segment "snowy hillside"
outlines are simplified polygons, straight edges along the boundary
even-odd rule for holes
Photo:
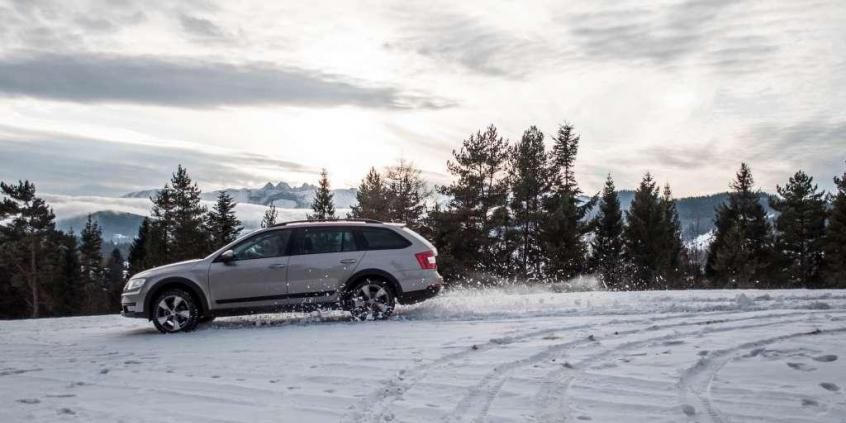
[[[714,223],[715,211],[718,206],[728,201],[728,192],[722,192],[708,195],[676,198],[676,203],[682,230],[682,237],[686,242],[694,241],[699,243],[706,239],[701,237],[714,229]],[[618,195],[621,204],[621,208],[624,212],[629,211],[635,192],[631,190],[619,190]],[[769,205],[769,193],[762,192],[758,194],[760,204],[766,209],[769,219],[775,218],[775,213]],[[598,211],[598,208],[593,208],[587,217],[594,217]],[[583,196],[581,201],[588,201],[591,197]]]
[[[399,309],[396,317],[387,322],[348,322],[343,315],[270,315],[221,319],[192,333],[173,336],[158,335],[148,322],[109,316],[0,322],[0,422],[47,421],[379,422],[550,422],[554,421],[633,422],[843,422],[846,402],[846,291],[705,291],[613,293],[598,292],[555,293],[540,289],[457,291],[428,302]]]
[[[713,241],[715,236],[715,231],[713,230],[703,234],[697,236],[691,240],[685,242],[685,247],[689,250],[698,250],[703,251],[707,250]]]
[[[119,212],[110,210],[91,212],[91,219],[99,224],[102,232],[102,238],[107,242],[117,244],[132,242],[133,238],[137,233],[143,219],[143,216],[130,213]],[[56,223],[58,229],[79,234],[85,226],[89,214],[83,214],[69,217],[59,218]]]

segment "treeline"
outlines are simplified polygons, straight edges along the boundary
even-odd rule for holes
[[[468,137],[446,165],[454,181],[436,190],[448,199],[444,206],[427,202],[425,191],[420,204],[432,204],[402,217],[384,208],[396,203],[382,193],[394,191],[373,168],[358,187],[358,203],[351,216],[406,222],[432,240],[439,250],[439,269],[451,283],[493,284],[505,281],[561,281],[581,275],[595,275],[607,289],[770,288],[805,288],[846,287],[846,176],[835,178],[836,190],[833,194],[822,193],[809,175],[798,170],[768,203],[779,215],[772,220],[763,207],[748,164],[740,164],[728,201],[715,209],[715,234],[707,251],[688,250],[683,243],[677,206],[669,185],[660,187],[647,171],[637,188],[629,210],[623,213],[610,173],[602,192],[586,200],[576,180],[574,168],[580,140],[572,125],[560,125],[547,152],[544,134],[534,126],[525,131],[519,141],[511,144],[493,125]],[[593,207],[599,208],[593,219],[585,218]]]
[[[546,150],[545,136],[536,126],[526,130],[518,143],[512,145],[491,126],[468,137],[446,165],[454,181],[436,190],[448,200],[444,206],[435,203],[427,210],[420,211],[417,221],[396,218],[379,209],[379,205],[390,204],[377,194],[385,189],[379,182],[378,173],[372,169],[359,188],[358,204],[352,216],[407,222],[432,240],[439,251],[439,268],[449,282],[491,284],[503,281],[561,281],[580,275],[597,273],[608,288],[642,289],[668,287],[688,277],[677,212],[668,185],[661,193],[649,173],[644,177],[625,221],[613,182],[610,175],[602,195],[585,200],[576,180],[574,168],[580,139],[571,125],[562,125],[553,137],[551,151]],[[592,207],[599,207],[599,214],[592,220],[585,219]]]
[[[639,184],[629,210],[623,213],[611,174],[600,194],[586,197],[578,185],[574,170],[580,139],[571,125],[561,125],[551,140],[552,149],[546,150],[545,135],[536,127],[529,128],[515,144],[500,135],[494,125],[470,135],[447,163],[453,182],[430,191],[417,168],[404,161],[380,171],[372,167],[357,189],[357,201],[347,217],[405,223],[431,240],[439,250],[439,269],[450,284],[496,284],[505,281],[555,282],[583,275],[595,275],[605,288],[617,290],[687,288],[846,288],[846,174],[834,178],[836,189],[832,195],[820,191],[811,177],[799,170],[768,201],[778,215],[772,219],[762,205],[749,166],[742,164],[734,179],[728,201],[715,209],[715,234],[707,251],[688,250],[683,243],[677,207],[669,185],[660,187],[647,171]],[[144,219],[125,260],[117,248],[107,257],[101,257],[103,242],[99,226],[90,217],[79,236],[56,229],[54,214],[29,181],[1,185],[3,196],[0,206],[0,318],[54,316],[106,313],[118,311],[121,288],[129,275],[164,264],[202,257],[237,238],[243,228],[234,211],[236,203],[223,191],[210,211],[201,202],[201,191],[180,165],[169,182],[151,198],[151,216]],[[337,219],[327,173],[323,170],[308,219]],[[277,222],[277,211],[270,204],[261,223],[264,228]],[[435,192],[446,201],[434,201]],[[594,218],[587,217],[595,207]]]
[[[171,181],[151,199],[153,204],[151,217],[144,219],[126,260],[118,248],[114,248],[108,257],[102,257],[103,241],[100,227],[90,216],[79,236],[56,229],[54,214],[44,200],[36,196],[35,185],[26,180],[13,184],[0,183],[4,199],[0,205],[0,318],[60,316],[113,313],[119,310],[120,296],[127,276],[160,265],[203,256],[235,239],[243,228],[234,213],[235,202],[226,194],[221,192],[212,210],[207,211],[200,201],[200,191],[188,176],[186,170],[179,166]]]
[[[104,259],[101,252],[103,245],[99,226],[89,218],[79,237],[56,229],[54,214],[44,200],[36,196],[35,186],[26,180],[14,184],[0,183],[3,197],[0,207],[0,318],[54,316],[104,313],[117,311],[125,278],[124,259],[118,249],[114,249],[109,257]]]

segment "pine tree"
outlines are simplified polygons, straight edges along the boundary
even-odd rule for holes
[[[277,211],[275,206],[272,202],[266,210],[263,217],[261,224],[261,228],[267,228],[272,226],[276,224],[278,216]]]
[[[777,261],[785,267],[781,274],[787,277],[787,286],[794,287],[814,288],[820,286],[820,269],[823,253],[822,249],[827,213],[824,195],[813,182],[813,178],[799,170],[784,187],[777,185],[777,191],[780,197],[770,197],[770,206],[781,214],[775,219]]]
[[[658,202],[663,214],[663,218],[660,227],[663,233],[661,244],[658,250],[660,261],[658,262],[657,273],[659,280],[659,288],[688,288],[684,283],[685,271],[683,264],[685,253],[681,235],[681,225],[676,203],[672,196],[672,192],[669,184],[665,184],[662,197]]]
[[[57,242],[53,245],[57,246],[56,257],[57,263],[55,267],[56,272],[49,290],[53,305],[53,314],[61,316],[70,316],[81,312],[83,296],[81,274],[81,264],[79,259],[77,238],[73,232],[66,233],[56,231]]]
[[[554,142],[550,158],[550,163],[552,170],[552,184],[555,190],[561,192],[570,192],[576,195],[581,194],[581,190],[578,188],[575,177],[575,162],[578,151],[580,137],[573,132],[574,127],[568,123],[560,126],[556,137],[553,137]]]
[[[97,222],[89,215],[85,226],[80,235],[80,240],[79,251],[81,271],[81,281],[85,298],[84,305],[85,312],[89,314],[98,313],[103,309],[106,297],[104,287],[104,282],[105,270],[103,266],[102,251],[102,235],[101,230]]]
[[[513,278],[518,273],[518,269],[523,269],[518,264],[516,257],[516,252],[521,244],[520,234],[511,211],[508,207],[498,207],[492,211],[490,220],[491,232],[490,261],[487,266],[493,274],[501,278]]]
[[[144,253],[144,260],[145,268],[150,268],[173,262],[173,237],[175,221],[175,207],[173,190],[166,184],[162,189],[157,192],[155,196],[150,198],[153,203],[151,214],[150,225],[146,233]]]
[[[385,176],[386,192],[386,198],[388,206],[388,221],[405,223],[410,228],[415,230],[420,228],[426,211],[426,201],[430,194],[421,176],[421,171],[408,162],[401,160],[398,164],[388,168]]]
[[[208,235],[204,230],[204,216],[207,210],[201,203],[201,191],[188,175],[186,169],[179,165],[177,170],[171,178],[171,185],[173,196],[173,223],[172,246],[169,252],[169,259],[175,261],[187,260],[204,256],[207,251],[208,241]]]
[[[627,260],[627,264],[631,266],[631,289],[653,289],[658,287],[659,268],[662,258],[663,243],[665,239],[663,224],[665,217],[665,212],[660,202],[657,186],[651,175],[647,173],[642,180],[635,194],[629,210],[626,213],[627,224],[624,230],[625,253]]]
[[[130,246],[128,258],[129,267],[128,271],[130,276],[152,267],[148,264],[147,250],[150,239],[151,225],[151,221],[149,218],[145,217],[139,227],[138,233]]]
[[[609,289],[619,289],[623,286],[624,270],[623,230],[624,226],[621,206],[613,180],[609,173],[602,194],[598,213],[594,220],[593,225],[596,229],[594,238],[592,242],[592,259],[601,282]]]
[[[512,149],[511,158],[511,209],[513,213],[513,222],[518,232],[519,244],[517,248],[517,264],[519,268],[520,278],[538,278],[543,277],[542,271],[543,253],[539,232],[544,222],[543,203],[549,192],[549,175],[542,132],[533,126],[524,132],[520,142]]]
[[[499,228],[492,211],[506,207],[507,201],[508,141],[500,137],[495,127],[491,125],[483,132],[479,131],[464,140],[460,151],[453,150],[453,160],[448,161],[447,168],[456,179],[452,184],[439,188],[440,193],[450,198],[447,210],[432,212],[436,232],[440,232],[443,248],[439,249],[440,260],[451,265],[442,267],[451,269],[454,273],[477,279],[495,271],[494,243],[498,241],[493,236]]]
[[[589,225],[583,220],[595,203],[595,198],[581,205],[579,197],[581,192],[575,179],[574,167],[580,138],[574,134],[572,125],[561,125],[555,138],[555,142],[549,158],[549,183],[552,193],[544,202],[544,209],[547,214],[541,229],[541,238],[547,277],[561,280],[572,278],[585,269],[587,247],[582,237],[589,231]]]
[[[4,230],[0,230],[0,319],[8,319],[23,316],[27,313],[27,309],[25,299],[26,294],[23,290],[21,284],[18,283],[13,276],[17,270],[16,263],[6,255],[11,252],[4,246],[13,244],[14,240],[7,237]]]
[[[387,193],[387,189],[380,174],[375,168],[371,167],[368,173],[362,181],[356,193],[357,204],[352,206],[348,217],[362,219],[373,219],[383,221],[389,221]]]
[[[835,189],[828,218],[828,227],[823,242],[824,260],[823,267],[826,285],[833,288],[846,288],[846,171],[840,178],[834,177]]]
[[[106,304],[105,312],[109,312],[115,310],[119,310],[122,290],[126,280],[126,272],[124,258],[119,248],[114,248],[112,251],[105,268],[105,288],[108,300]]]
[[[765,210],[759,202],[758,192],[753,188],[754,182],[749,166],[743,162],[731,186],[733,190],[729,195],[728,203],[717,207],[715,222],[715,236],[710,246],[706,266],[706,276],[711,277],[718,286],[733,288],[737,287],[744,288],[759,287],[768,282],[773,250],[771,233]]]
[[[308,220],[336,220],[333,198],[334,195],[331,191],[326,169],[322,169],[318,186],[311,206],[312,208],[313,214],[307,216]]]
[[[440,204],[436,203],[423,219],[419,233],[438,247],[438,271],[449,284],[461,284],[476,278],[468,270],[468,266],[464,259],[463,251],[464,245],[461,236],[461,222],[448,210],[442,209]]]
[[[49,306],[49,300],[43,297],[43,290],[51,275],[51,269],[49,265],[50,254],[55,251],[52,241],[56,232],[53,213],[44,200],[35,195],[36,190],[34,185],[28,181],[19,181],[17,185],[0,183],[0,188],[4,196],[0,206],[0,231],[3,241],[0,245],[0,260],[11,272],[8,277],[13,285],[21,285],[27,296],[23,302],[27,304],[31,318],[40,317],[44,302]]]
[[[236,204],[228,193],[221,191],[213,208],[208,214],[206,218],[206,224],[210,240],[210,251],[213,251],[235,240],[243,229],[240,222],[235,213],[235,208]]]

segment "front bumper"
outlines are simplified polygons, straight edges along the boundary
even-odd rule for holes
[[[136,292],[134,293],[124,293],[121,297],[121,315],[125,317],[136,318],[146,318],[146,314],[143,307],[143,298],[140,292]]]
[[[424,289],[420,290],[405,292],[398,298],[399,302],[404,305],[418,303],[436,296],[443,290],[443,283],[437,283],[428,286]]]

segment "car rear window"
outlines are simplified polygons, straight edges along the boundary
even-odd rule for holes
[[[365,244],[364,248],[368,250],[400,249],[405,248],[411,245],[412,243],[397,233],[389,229],[379,228],[361,228],[360,231],[363,240]]]
[[[315,254],[332,253],[348,251],[354,251],[358,249],[355,243],[353,233],[350,229],[340,228],[308,228],[303,229],[299,244],[298,254]]]

